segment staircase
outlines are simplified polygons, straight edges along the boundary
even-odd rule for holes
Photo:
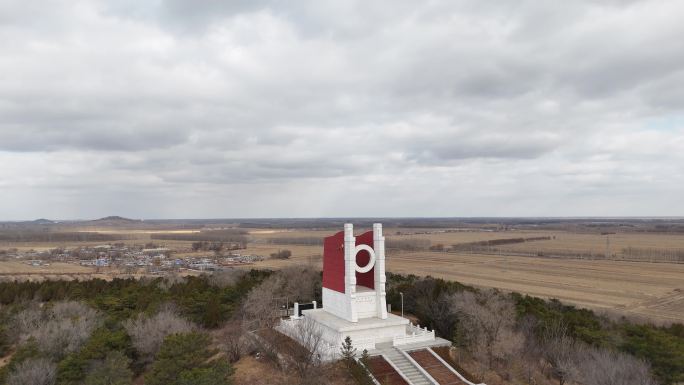
[[[380,350],[381,354],[397,369],[400,371],[403,376],[409,380],[412,385],[432,385],[433,383],[423,374],[417,369],[415,365],[404,356],[401,351],[393,347],[388,347]]]

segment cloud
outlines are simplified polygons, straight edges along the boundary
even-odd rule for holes
[[[677,17],[684,9],[677,1],[580,1],[563,3],[454,1],[412,2],[305,1],[293,4],[271,1],[242,2],[165,0],[153,2],[88,0],[43,2],[28,0],[0,4],[0,82],[0,206],[6,219],[90,217],[113,214],[137,217],[359,216],[446,215],[675,215],[684,180],[682,168],[684,53],[680,37],[684,29]]]

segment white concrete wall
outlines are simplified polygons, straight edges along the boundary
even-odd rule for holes
[[[395,325],[393,326],[387,326],[380,328],[366,329],[350,331],[340,333],[340,341],[343,341],[346,336],[349,335],[355,345],[365,343],[372,341],[372,348],[374,348],[376,343],[393,342],[393,337],[400,335],[405,335],[405,325]]]
[[[323,333],[323,338],[330,344],[340,347],[347,336],[351,338],[354,346],[358,349],[359,353],[364,349],[370,350],[375,349],[375,344],[386,342],[393,342],[396,336],[403,336],[407,333],[405,325],[398,325],[379,328],[355,330],[339,332],[320,324]]]
[[[350,311],[349,309],[351,305],[349,301],[348,297],[345,293],[341,293],[327,288],[322,288],[322,294],[323,308],[325,311],[343,319],[351,321],[350,316]]]
[[[356,292],[356,298],[357,314],[359,319],[364,318],[377,317],[377,296],[375,291],[370,292]]]

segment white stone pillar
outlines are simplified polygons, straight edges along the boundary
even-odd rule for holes
[[[299,306],[298,302],[295,302],[294,305],[294,313],[292,317],[291,315],[291,318],[298,319],[299,317]]]
[[[374,273],[374,284],[376,295],[377,318],[384,319],[387,319],[386,294],[385,287],[386,283],[385,266],[385,239],[382,233],[382,224],[376,222],[373,226],[373,230],[374,248],[376,259]]]
[[[344,245],[345,267],[345,294],[347,301],[349,321],[354,322],[358,322],[358,316],[356,306],[356,240],[353,231],[353,224],[344,224]]]

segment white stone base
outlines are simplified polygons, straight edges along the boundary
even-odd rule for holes
[[[436,338],[434,331],[411,324],[409,320],[390,313],[387,314],[387,320],[374,317],[360,319],[356,322],[351,322],[328,312],[324,309],[303,310],[301,318],[293,317],[281,321],[276,329],[296,340],[300,340],[302,329],[297,326],[304,326],[303,322],[313,322],[317,332],[321,332],[322,342],[318,348],[321,358],[325,361],[338,359],[340,355],[340,350],[345,338],[349,336],[359,355],[364,350],[371,352],[378,349],[378,344],[403,348],[418,344],[428,346],[441,345],[444,340]]]
[[[327,312],[323,309],[304,310],[303,315],[315,321],[321,328],[325,340],[331,345],[341,346],[345,338],[348,336],[352,339],[353,346],[360,352],[365,349],[369,350],[374,349],[376,344],[386,342],[392,343],[395,337],[402,336],[406,336],[409,320],[392,314],[388,315],[388,318],[383,320],[375,317],[359,319],[358,322],[350,322]]]
[[[281,321],[278,330],[298,341],[297,326],[299,322],[314,322],[317,328],[321,333],[323,342],[318,349],[322,359],[326,361],[338,359],[340,354],[340,349],[345,338],[349,336],[359,355],[364,350],[372,351],[376,350],[378,344],[384,344],[392,346],[399,346],[418,343],[435,343],[435,331],[430,331],[411,324],[409,320],[389,313],[387,319],[381,319],[376,317],[359,319],[358,322],[351,322],[336,316],[322,309],[303,310],[303,318],[293,318]]]

